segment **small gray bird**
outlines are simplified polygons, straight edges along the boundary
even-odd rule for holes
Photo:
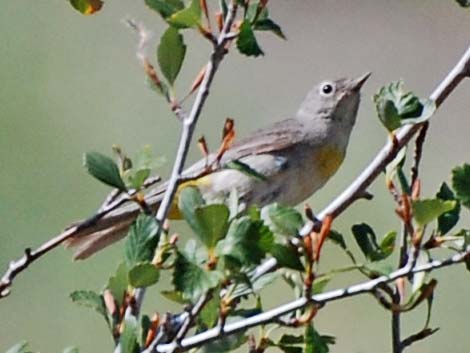
[[[236,190],[241,202],[247,205],[254,204],[261,206],[274,202],[294,206],[306,199],[323,186],[338,169],[344,159],[351,131],[355,123],[360,100],[360,89],[371,74],[367,73],[355,79],[344,78],[334,81],[323,81],[311,90],[293,118],[283,120],[258,131],[235,143],[224,154],[220,162],[222,166],[231,161],[237,160],[249,166],[249,168],[264,176],[261,180],[234,169],[220,169],[179,186],[178,192],[189,185],[198,187],[204,198],[211,200],[228,196],[232,190]],[[101,249],[122,238],[139,212],[139,208],[133,202],[118,208],[99,220],[73,232],[66,244],[75,248],[75,258],[84,259]],[[157,209],[166,190],[167,183],[162,183],[147,193],[146,201],[153,209]],[[202,174],[207,164],[207,160],[200,160],[183,172],[183,178]],[[181,216],[175,200],[169,214],[169,219],[179,219]],[[213,154],[208,160],[214,159]]]

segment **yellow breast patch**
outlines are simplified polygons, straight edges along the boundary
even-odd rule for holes
[[[345,156],[344,152],[339,149],[335,146],[325,146],[316,151],[314,155],[315,165],[317,166],[319,175],[323,178],[326,179],[330,178],[338,169],[342,163]]]

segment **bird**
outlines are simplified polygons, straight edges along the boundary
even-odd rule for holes
[[[222,167],[191,181],[180,185],[177,194],[188,185],[198,188],[205,199],[211,200],[227,197],[234,189],[241,204],[248,206],[253,205],[264,206],[275,202],[286,205],[295,206],[308,198],[323,186],[336,172],[344,160],[352,130],[355,124],[360,101],[361,88],[372,73],[368,72],[358,77],[322,81],[311,89],[295,114],[291,117],[277,122],[255,131],[246,137],[234,142],[224,153],[219,162]],[[84,259],[124,237],[140,211],[138,205],[130,202],[119,207],[100,219],[78,227],[66,240],[66,246],[75,249],[74,259]],[[169,182],[164,182],[145,192],[145,200],[152,210],[158,209]],[[201,175],[207,166],[207,161],[215,158],[213,154],[191,165],[182,174],[183,179],[196,175]],[[238,161],[264,178],[255,178],[240,170],[223,168],[223,166],[232,161]],[[175,200],[169,212],[168,219],[179,219],[181,216]]]

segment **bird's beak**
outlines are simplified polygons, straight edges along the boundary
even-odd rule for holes
[[[356,92],[360,90],[363,85],[371,75],[371,72],[368,72],[364,74],[357,78],[352,80],[351,85],[351,89]]]

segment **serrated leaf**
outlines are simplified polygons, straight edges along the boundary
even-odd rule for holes
[[[158,282],[159,278],[159,271],[156,266],[149,262],[144,262],[134,265],[129,271],[128,276],[129,280],[129,284],[135,288],[148,287]]]
[[[273,232],[277,234],[292,236],[296,235],[298,231],[303,225],[304,223],[301,215],[298,211],[291,207],[281,205],[277,203],[273,203],[273,204],[263,207],[261,211],[261,217]]]
[[[127,189],[121,177],[119,169],[117,165],[114,160],[107,156],[97,152],[89,152],[84,155],[84,165],[89,173],[94,177],[104,183],[108,185],[118,189],[122,191],[126,191]]]
[[[170,84],[172,86],[179,73],[183,63],[186,51],[186,45],[184,44],[183,37],[175,27],[169,27],[162,36],[157,51],[158,63],[163,74]]]
[[[452,186],[456,194],[456,196],[465,207],[470,208],[470,164],[464,164],[461,166],[455,167],[452,171]]]
[[[329,345],[333,345],[335,342],[335,338],[331,336],[324,335],[320,335],[315,329],[312,323],[311,323],[305,327],[304,349],[303,352],[306,353],[329,353]]]
[[[227,231],[230,212],[226,205],[218,204],[204,205],[204,201],[200,192],[197,188],[191,187],[186,187],[181,192],[179,199],[179,207],[186,221],[202,243],[209,249],[213,249],[219,240],[223,238]]]
[[[237,261],[242,266],[246,266],[255,264],[259,264],[266,254],[273,242],[273,234],[259,221],[254,221],[250,218],[246,216],[238,219],[234,219],[231,223],[226,237],[216,245],[216,255],[229,257]]]
[[[24,341],[16,344],[6,351],[6,353],[32,353],[28,348],[28,342]]]
[[[173,26],[180,28],[186,28],[195,27],[200,25],[202,10],[201,12],[200,0],[191,0],[187,7],[179,11],[174,13],[168,18],[168,22]]]
[[[85,15],[90,15],[95,13],[101,9],[103,5],[103,1],[99,0],[69,0],[74,9]]]
[[[268,31],[272,32],[279,37],[283,39],[287,39],[282,30],[280,26],[272,20],[268,18],[264,19],[259,19],[254,25],[254,30],[261,31]]]
[[[195,262],[194,254],[188,254],[178,251],[176,257],[173,274],[173,278],[172,282],[176,290],[181,292],[184,298],[195,302],[198,298],[209,290],[217,286],[222,278],[222,275],[216,271],[208,271],[206,268],[202,267],[200,263]]]
[[[113,297],[116,301],[119,307],[121,307],[123,303],[124,295],[127,289],[128,285],[128,271],[127,267],[123,262],[118,267],[114,276],[110,277],[106,286],[106,287],[111,293]]]
[[[79,305],[93,309],[99,313],[105,320],[109,324],[107,313],[103,297],[99,294],[93,291],[87,290],[79,290],[71,293],[70,296],[73,302]]]
[[[263,174],[259,173],[248,165],[238,160],[233,160],[224,165],[224,168],[229,169],[231,169],[239,171],[248,176],[260,181],[266,181],[267,179]]]
[[[158,225],[154,217],[140,213],[139,215],[130,228],[126,241],[124,249],[124,254],[125,260],[130,268],[140,262],[152,260],[157,245],[159,240],[157,236],[158,230]]]
[[[179,0],[145,0],[146,5],[152,9],[156,11],[165,19],[173,14],[178,11],[184,8],[184,4],[183,1]]]
[[[438,229],[441,235],[445,235],[447,233],[455,226],[459,219],[460,211],[460,202],[457,201],[455,206],[453,210],[446,212],[442,214],[438,217]],[[436,195],[436,197],[442,200],[456,200],[455,196],[453,192],[448,185],[444,182],[441,186],[439,191]]]
[[[254,56],[256,57],[260,55],[265,55],[261,49],[258,44],[250,22],[245,19],[240,26],[236,44],[239,51],[241,53],[248,56]]]
[[[426,99],[421,99],[413,94],[414,93],[404,91],[402,80],[390,84],[381,88],[378,93],[374,95],[374,101],[379,118],[386,128],[390,131],[394,130],[405,124],[422,122],[428,119],[434,112],[436,108],[434,102]]]
[[[125,318],[124,329],[120,336],[121,353],[138,353],[139,349],[137,331],[137,322],[135,317]]]
[[[290,246],[277,243],[272,246],[270,252],[277,261],[278,267],[284,267],[299,271],[304,271],[304,266],[300,260],[300,256],[294,248]]]
[[[436,219],[441,215],[446,212],[453,210],[456,206],[456,201],[447,201],[437,198],[435,199],[426,199],[413,201],[412,205],[413,215],[416,222],[422,227]]]

